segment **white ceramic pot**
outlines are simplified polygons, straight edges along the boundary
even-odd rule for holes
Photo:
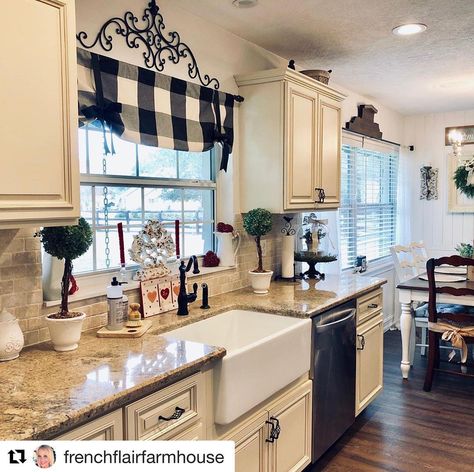
[[[226,233],[216,232],[217,242],[217,255],[220,259],[219,266],[228,267],[232,267],[236,265],[236,255],[240,245],[240,236],[238,232],[232,233]]]
[[[0,314],[0,361],[5,361],[12,360],[18,357],[20,352],[24,345],[24,337],[17,319],[11,314],[4,309]]]
[[[264,294],[268,293],[273,273],[273,271],[261,272],[263,273],[257,272],[249,271],[251,286],[254,292],[258,294]]]
[[[77,349],[79,340],[80,340],[83,321],[87,316],[82,312],[81,315],[73,318],[59,319],[50,318],[51,315],[46,316],[46,323],[49,329],[51,340],[56,351],[69,351]]]

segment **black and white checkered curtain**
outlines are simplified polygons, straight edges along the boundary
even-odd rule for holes
[[[140,144],[184,151],[202,152],[213,148],[216,142],[221,143],[222,149],[221,169],[226,170],[229,155],[232,150],[233,140],[233,114],[234,96],[133,65],[77,48],[78,60],[79,118],[81,123],[99,120],[115,134],[125,140]],[[104,140],[105,152],[109,152],[106,140]]]

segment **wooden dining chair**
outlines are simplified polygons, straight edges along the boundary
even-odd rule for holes
[[[428,362],[423,390],[427,391],[431,390],[434,372],[435,370],[451,374],[474,377],[474,375],[463,372],[467,369],[461,369],[461,372],[440,369],[440,339],[451,342],[454,347],[461,349],[461,363],[463,367],[467,359],[467,344],[474,344],[474,314],[467,312],[438,313],[436,302],[437,294],[448,294],[455,297],[468,295],[474,297],[474,283],[462,283],[455,286],[437,286],[435,280],[435,268],[441,265],[448,265],[456,267],[463,266],[474,266],[474,259],[454,255],[437,259],[429,259],[427,263],[427,271],[429,291],[428,312],[428,331],[429,335]]]

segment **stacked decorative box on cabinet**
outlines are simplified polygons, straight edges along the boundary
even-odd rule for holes
[[[273,69],[249,75],[235,77],[240,93],[246,100],[239,108],[241,207],[243,214],[256,207],[266,208],[274,213],[320,209],[338,209],[340,198],[341,107],[345,95],[300,73],[290,69]]]

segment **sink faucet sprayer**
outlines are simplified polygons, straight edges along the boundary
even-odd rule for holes
[[[191,256],[186,266],[185,261],[181,261],[179,268],[180,278],[180,288],[178,298],[178,308],[177,315],[183,316],[189,314],[188,307],[188,303],[191,303],[195,301],[197,297],[198,284],[196,283],[193,284],[193,293],[188,294],[186,286],[186,274],[191,268],[193,265],[193,274],[197,274],[200,272],[198,266],[198,261],[196,256]]]

